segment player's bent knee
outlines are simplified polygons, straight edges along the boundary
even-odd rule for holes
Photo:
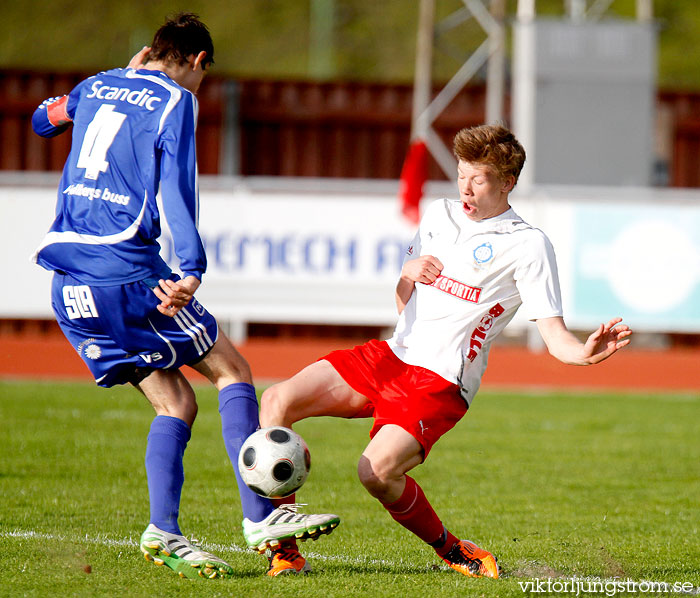
[[[181,419],[187,423],[191,428],[195,420],[198,412],[198,406],[196,402],[192,403],[188,403],[184,405],[170,415],[174,417]]]
[[[183,420],[191,427],[199,410],[194,391],[181,373],[161,370],[157,370],[139,384],[134,384],[148,399],[157,415],[161,415],[173,417]]]
[[[187,423],[191,427],[195,420],[198,413],[198,405],[194,393],[184,393],[175,397],[162,406],[165,412],[161,414],[179,418]]]
[[[391,486],[394,472],[389,469],[383,468],[376,463],[373,463],[370,459],[363,455],[359,460],[357,469],[359,480],[371,495],[380,498],[384,495]]]

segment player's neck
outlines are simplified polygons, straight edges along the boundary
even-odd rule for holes
[[[154,70],[162,72],[178,84],[194,93],[198,92],[197,91],[203,75],[200,69],[200,76],[191,76],[195,72],[190,63],[181,64],[174,61],[166,61],[160,60],[158,61],[148,61],[142,68],[150,70]]]
[[[141,68],[148,70],[151,70],[163,72],[167,75],[172,79],[175,80],[175,76],[178,70],[177,67],[178,65],[175,63],[167,61],[156,60],[152,60],[144,64]]]

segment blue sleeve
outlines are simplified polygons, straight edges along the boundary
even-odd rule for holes
[[[61,96],[50,98],[41,103],[34,112],[32,118],[32,127],[35,133],[43,137],[51,138],[58,135],[69,129],[73,120],[79,96],[78,86],[68,95]]]
[[[166,119],[160,145],[160,190],[164,214],[172,235],[174,250],[180,261],[180,269],[184,276],[192,275],[201,280],[207,264],[204,248],[197,229],[199,212],[195,135],[197,108],[196,99],[187,91]]]

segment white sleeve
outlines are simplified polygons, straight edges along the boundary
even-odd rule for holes
[[[531,229],[528,233],[529,238],[523,243],[523,253],[514,273],[516,285],[522,301],[522,309],[526,317],[530,320],[534,320],[551,317],[563,316],[562,301],[555,254],[552,244],[542,232],[536,229]]]
[[[420,256],[421,248],[420,230],[416,232],[414,237],[408,246],[404,255],[403,264],[409,261],[416,259]]]
[[[403,263],[416,259],[422,255],[423,239],[427,231],[429,231],[433,228],[441,228],[441,222],[444,217],[446,200],[436,200],[430,203],[425,210],[415,235],[408,247],[404,257]]]

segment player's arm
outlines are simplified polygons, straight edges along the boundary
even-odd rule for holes
[[[551,355],[564,363],[574,365],[589,365],[596,364],[608,358],[618,350],[629,344],[632,332],[628,326],[620,324],[623,318],[614,318],[608,322],[600,325],[584,342],[579,341],[567,328],[562,317],[549,317],[535,320],[539,331]]]
[[[399,280],[397,284],[395,297],[399,314],[403,312],[415,288],[415,283],[431,284],[436,280],[443,268],[443,265],[437,257],[430,255],[425,255],[404,262]]]
[[[160,282],[160,286],[154,291],[161,300],[159,310],[167,315],[173,315],[188,303],[201,282],[207,263],[204,248],[197,228],[199,205],[195,141],[195,108],[190,95],[186,94],[180,101],[177,108],[170,113],[160,144],[160,163],[161,179],[160,188],[165,216],[172,235],[174,249],[179,260],[183,278],[177,282],[166,280]]]
[[[51,138],[58,135],[69,129],[73,121],[75,99],[68,95],[58,97],[50,98],[41,103],[33,113],[32,120],[32,127],[35,133],[43,137]]]
[[[522,245],[521,259],[515,271],[515,280],[528,318],[535,321],[550,354],[564,363],[575,365],[589,365],[598,363],[608,358],[619,349],[629,344],[632,332],[628,326],[620,324],[622,318],[615,318],[600,326],[583,343],[568,330],[564,322],[559,281],[554,250],[548,238],[540,231],[535,230],[527,234]]]

